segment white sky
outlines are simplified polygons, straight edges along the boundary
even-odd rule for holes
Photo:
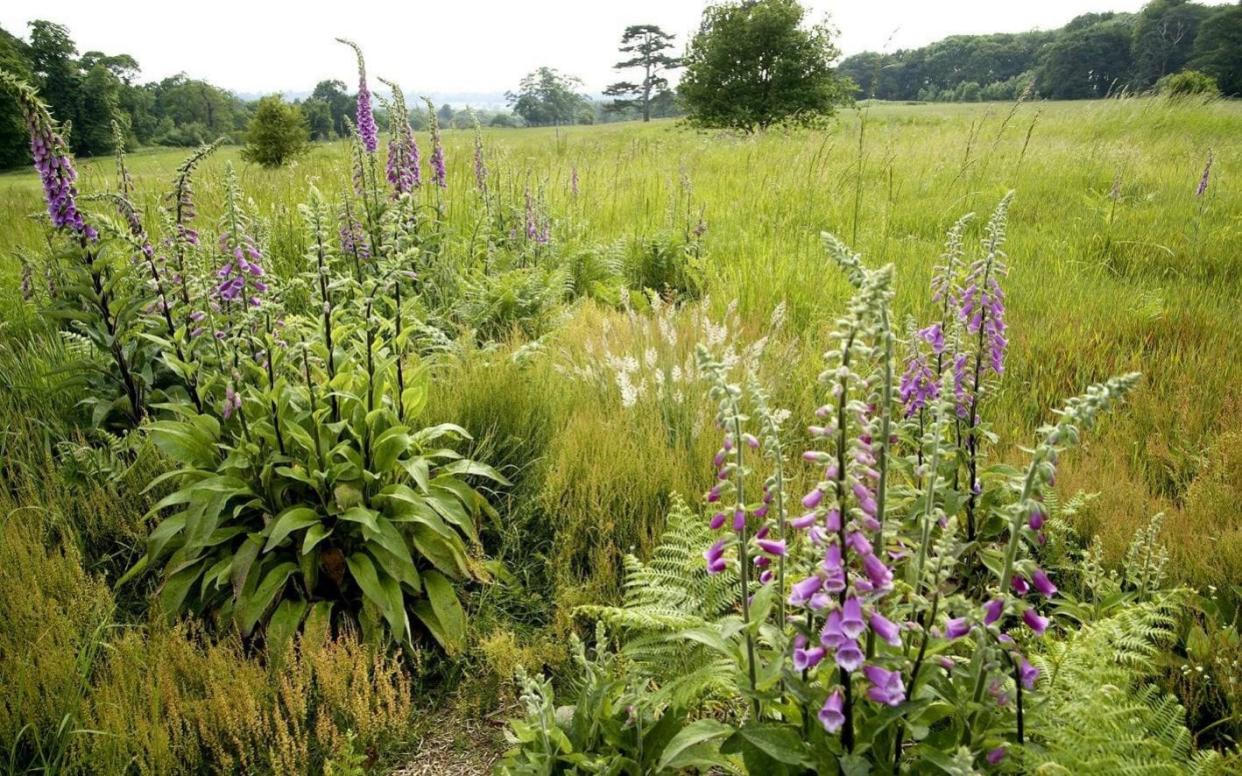
[[[201,5],[166,0],[61,0],[55,3],[7,0],[0,4],[0,26],[25,39],[29,19],[44,17],[67,26],[81,51],[132,54],[142,67],[144,80],[155,80],[182,71],[237,92],[308,91],[322,78],[338,78],[350,84],[356,79],[351,51],[332,40],[339,35],[360,42],[367,56],[369,75],[395,79],[408,92],[494,92],[514,87],[522,75],[544,64],[581,77],[592,93],[620,77],[610,68],[617,60],[616,47],[625,25],[652,22],[677,35],[678,49],[697,25],[705,0],[425,0],[418,2],[215,0]],[[947,35],[1057,28],[1084,11],[1138,11],[1143,0],[812,0],[807,3],[817,16],[827,12],[841,32],[839,43],[845,54],[885,48],[918,47]],[[1205,0],[1210,5],[1229,0]]]

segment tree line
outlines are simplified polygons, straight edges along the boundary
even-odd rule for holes
[[[923,47],[887,53],[867,52],[845,58],[837,69],[856,83],[856,96],[888,100],[950,101],[1009,100],[1027,92],[1050,99],[1085,99],[1151,90],[1161,79],[1189,69],[1209,75],[1224,95],[1242,95],[1242,5],[1208,6],[1182,0],[1154,0],[1137,13],[1089,13],[1078,16],[1058,30],[1008,34],[952,36]]]

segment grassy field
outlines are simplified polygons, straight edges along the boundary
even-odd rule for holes
[[[1011,349],[1001,390],[984,411],[1002,439],[1025,443],[1059,400],[1113,374],[1140,370],[1144,380],[1127,405],[1074,453],[1057,484],[1061,497],[1097,493],[1072,518],[1084,541],[1099,537],[1109,562],[1119,564],[1136,529],[1162,511],[1174,578],[1198,586],[1236,584],[1242,577],[1242,197],[1233,177],[1242,166],[1242,103],[1133,99],[1107,102],[867,106],[843,112],[828,129],[735,136],[693,132],[670,122],[483,132],[493,188],[517,209],[527,188],[545,200],[558,250],[584,255],[705,229],[698,273],[706,301],[679,311],[657,310],[681,336],[677,358],[704,327],[699,316],[728,321],[738,346],[768,336],[761,371],[777,402],[805,420],[817,404],[814,376],[849,287],[826,259],[818,233],[831,230],[874,264],[895,265],[897,315],[926,319],[931,307],[928,284],[948,227],[964,213],[976,212],[967,239],[978,240],[986,216],[1008,190],[1016,191],[1009,224],[1007,295]],[[476,594],[471,602],[474,655],[450,674],[498,677],[471,702],[485,708],[515,665],[561,662],[572,605],[616,598],[622,552],[646,550],[662,526],[671,493],[697,494],[711,478],[707,399],[692,397],[672,412],[651,386],[629,403],[607,382],[573,377],[606,338],[609,351],[642,356],[656,338],[653,319],[621,310],[604,297],[554,309],[539,326],[495,333],[499,345],[459,344],[458,358],[442,360],[430,412],[468,427],[478,440],[476,457],[504,468],[516,482],[501,510],[506,529],[488,546],[524,584]],[[135,495],[159,464],[143,458],[122,477],[83,488],[69,485],[50,450],[28,441],[38,428],[72,429],[74,395],[57,393],[30,353],[56,361],[59,346],[20,298],[21,261],[45,245],[37,178],[25,170],[0,176],[0,383],[4,387],[4,512],[50,515],[37,537],[6,527],[10,555],[44,540],[66,546],[51,560],[66,587],[87,585],[92,593],[71,622],[136,621],[141,607],[105,584],[140,553],[146,498]],[[66,690],[72,712],[105,730],[127,725],[117,709],[143,705],[137,728],[154,731],[144,746],[174,752],[178,735],[229,724],[236,699],[287,713],[296,687],[253,698],[235,677],[183,716],[215,720],[169,734],[158,720],[168,709],[132,694],[145,666],[159,665],[163,702],[176,706],[176,691],[198,667],[227,676],[234,645],[185,648],[181,635],[153,627],[126,635],[92,699]],[[236,148],[223,148],[204,164],[195,184],[205,235],[220,216],[223,167],[231,160],[270,231],[268,265],[280,276],[299,269],[304,241],[296,209],[312,181],[331,197],[348,185],[348,145],[317,145],[295,165],[273,172],[243,164]],[[340,681],[338,718],[369,740],[402,713],[407,680],[377,658],[374,670]],[[449,190],[439,198],[454,238],[466,245],[477,228],[470,132],[446,133]],[[144,207],[155,209],[185,151],[134,152],[128,160]],[[302,658],[296,681],[312,682],[337,664],[356,664],[348,645]],[[80,190],[104,191],[115,173],[111,158],[81,163]],[[92,643],[90,628],[65,627],[62,644]],[[237,732],[242,752],[262,744],[258,727]],[[20,603],[27,622],[47,615],[37,602]],[[123,762],[128,752],[101,744],[95,755]],[[78,675],[65,661],[31,670]],[[1201,197],[1195,192],[1210,157],[1212,177]],[[1019,449],[993,450],[996,459],[1017,460]],[[48,691],[26,684],[26,703]],[[33,579],[8,570],[14,587]],[[778,327],[769,322],[781,305],[786,314]]]

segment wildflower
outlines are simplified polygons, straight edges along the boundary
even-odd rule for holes
[[[825,649],[820,646],[808,648],[795,648],[793,655],[793,665],[796,670],[801,671],[811,668],[821,662],[825,654]]]
[[[943,328],[941,323],[935,323],[917,332],[919,338],[931,346],[933,353],[938,355],[944,352],[944,341]]]
[[[1209,150],[1206,163],[1199,182],[1194,193],[1196,197],[1202,197],[1206,192],[1208,188],[1211,168],[1213,163],[1213,153]]]
[[[432,168],[434,183],[441,188],[446,188],[447,184],[446,179],[445,154],[441,139],[440,129],[434,106],[430,99],[424,98],[427,103],[432,144],[432,154],[430,163]]]
[[[1022,576],[1015,575],[1011,580],[1011,586],[1017,595],[1021,597],[1026,595],[1029,591],[1029,586],[1026,580]]]
[[[827,733],[836,733],[841,729],[845,721],[843,710],[843,697],[840,690],[836,688],[827,698],[817,716]]]
[[[725,570],[726,566],[726,562],[723,556],[725,541],[722,539],[716,541],[709,549],[704,552],[704,557],[707,564],[707,569],[708,573],[714,575]]]
[[[900,672],[887,670],[879,666],[868,664],[862,671],[871,685],[868,689],[867,696],[872,701],[890,706],[900,705],[905,699],[905,691]]]
[[[1006,747],[1000,746],[989,751],[985,758],[989,765],[997,765],[1003,760],[1006,755]]]
[[[793,585],[788,601],[790,605],[797,606],[803,605],[809,600],[811,596],[821,588],[823,583],[819,577],[813,575]]]
[[[965,618],[952,618],[947,621],[945,631],[945,637],[949,639],[957,639],[969,633],[971,628],[969,621]]]
[[[857,641],[856,640],[847,638],[835,651],[835,663],[847,672],[855,671],[863,664],[865,657]]]
[[[765,552],[778,557],[782,557],[786,555],[786,543],[782,540],[768,540],[764,539],[757,542]]]
[[[872,613],[870,619],[870,625],[873,632],[892,646],[900,646],[901,643],[898,626],[886,618],[877,611]]]
[[[807,528],[814,524],[817,521],[818,517],[814,512],[808,512],[790,521],[790,526],[798,530],[802,530]]]
[[[725,517],[724,512],[717,512],[712,517],[709,523],[710,528],[713,530],[717,530],[724,525]]]
[[[482,193],[486,194],[488,171],[484,156],[484,148],[480,125],[476,114],[471,109],[470,113],[474,128],[474,169],[477,189]]]
[[[841,618],[841,630],[849,639],[857,639],[865,631],[866,627],[862,617],[861,606],[858,597],[851,596],[844,602]]]
[[[1032,578],[1031,583],[1035,590],[1046,598],[1050,598],[1057,593],[1057,588],[1044,571],[1040,569],[1036,569],[1032,574]]]
[[[340,228],[339,234],[341,251],[346,255],[354,255],[363,260],[370,258],[370,250],[360,221],[350,213]]]
[[[579,193],[579,175],[576,165],[571,168],[571,194],[576,198]]]
[[[230,382],[226,387],[225,399],[222,408],[222,413],[223,419],[228,420],[236,410],[241,409],[241,398],[234,390],[233,386]]]
[[[984,623],[989,625],[994,623],[1002,616],[1004,608],[1004,601],[1000,598],[991,599],[984,607],[985,611]]]
[[[916,350],[907,361],[899,386],[899,396],[905,411],[905,417],[911,417],[927,406],[928,402],[936,399],[939,393],[939,386],[933,371],[922,354]]]
[[[1040,674],[1040,670],[1027,661],[1025,658],[1022,658],[1019,665],[1019,677],[1023,687],[1029,690],[1034,689],[1037,680]]]
[[[1041,616],[1032,608],[1026,608],[1022,615],[1023,620],[1028,627],[1037,635],[1042,635],[1045,631],[1049,623],[1048,619]]]
[[[409,119],[409,114],[402,91],[395,83],[384,81],[391,89],[393,96],[390,119],[390,135],[386,168],[386,177],[393,189],[393,198],[412,191],[421,185],[420,154]]]
[[[877,589],[886,589],[890,587],[893,579],[891,570],[877,557],[873,554],[863,555],[863,561],[864,571],[867,575],[872,585]]]
[[[356,97],[356,118],[358,133],[364,148],[368,154],[374,154],[378,147],[378,128],[375,121],[371,100],[371,96],[366,79],[365,62],[360,47],[356,44],[347,40],[338,38],[337,41],[349,46],[355,51],[359,70],[359,85]]]
[[[51,116],[32,90],[20,83],[10,83],[16,94],[26,122],[34,166],[41,178],[46,206],[53,227],[69,229],[85,241],[95,241],[98,236],[97,230],[85,223],[77,206],[76,171],[66,141],[56,130]]]
[[[1041,506],[1037,504],[1033,506],[1029,516],[1029,520],[1028,524],[1031,529],[1038,531],[1043,527],[1045,520],[1045,514]]]
[[[806,509],[815,509],[821,502],[824,494],[823,491],[816,488],[804,496],[801,503]]]

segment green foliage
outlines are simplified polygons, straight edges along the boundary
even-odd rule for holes
[[[1150,88],[1162,77],[1181,70],[1190,58],[1200,24],[1210,12],[1209,7],[1184,0],[1152,0],[1137,15],[1133,30],[1133,45],[1134,69],[1132,84],[1134,88],[1142,90]]]
[[[1088,25],[1059,35],[1043,55],[1037,83],[1040,93],[1055,99],[1077,99],[1106,97],[1125,87],[1133,68],[1131,53],[1131,22],[1124,17]]]
[[[831,29],[823,24],[806,27],[806,9],[796,0],[758,0],[754,2],[726,2],[706,7],[701,26],[689,45],[684,62],[686,70],[678,89],[692,124],[705,127],[719,127],[750,131],[781,123],[808,123],[832,114],[836,105],[846,100],[845,84],[829,66],[838,55]]]
[[[1155,91],[1170,98],[1176,99],[1190,97],[1210,98],[1220,96],[1220,90],[1212,77],[1201,72],[1192,70],[1185,70],[1180,72],[1162,77],[1155,84]]]
[[[306,151],[308,136],[306,118],[299,106],[285,103],[279,95],[270,95],[260,101],[246,132],[246,145],[242,152],[242,158],[269,168],[278,168]]]
[[[614,83],[604,90],[605,95],[626,99],[615,99],[607,109],[614,111],[623,111],[636,108],[644,121],[649,121],[653,114],[653,104],[657,104],[658,96],[668,92],[668,81],[661,73],[681,66],[680,60],[664,53],[673,47],[674,36],[655,25],[631,25],[623,32],[620,48],[621,53],[633,55],[613,66],[617,70],[641,68],[643,73],[642,80],[637,83],[625,82]]]
[[[579,94],[582,85],[580,80],[573,76],[563,74],[553,68],[544,66],[528,74],[522,79],[516,92],[506,92],[508,105],[530,126],[564,125],[578,123],[583,109],[587,104],[586,98]]]
[[[1194,46],[1189,66],[1212,77],[1226,96],[1237,96],[1242,94],[1242,6],[1232,4],[1215,9],[1201,22]]]

